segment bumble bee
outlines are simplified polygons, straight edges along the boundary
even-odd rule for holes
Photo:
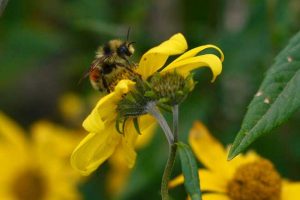
[[[129,58],[133,55],[134,51],[134,47],[133,46],[134,42],[128,42],[129,30],[127,36],[127,41],[123,41],[119,39],[110,40],[102,46],[100,46],[96,52],[95,58],[90,67],[89,71],[85,76],[89,76],[91,84],[95,89],[101,92],[105,92],[109,93],[113,91],[118,82],[123,79],[128,79],[132,80],[139,76],[135,71],[136,64],[129,61]]]

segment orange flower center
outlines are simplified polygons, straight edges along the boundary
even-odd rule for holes
[[[279,174],[276,170],[273,165],[270,161],[264,159],[260,159],[260,160],[253,162],[245,164],[239,167],[235,173],[234,177],[229,183],[227,189],[228,194],[231,200],[280,200],[281,190],[281,178]]]
[[[46,186],[42,174],[35,170],[35,171],[31,169],[30,170],[26,170],[19,174],[15,180],[12,185],[12,192],[17,200],[40,200],[44,198],[46,193]]]

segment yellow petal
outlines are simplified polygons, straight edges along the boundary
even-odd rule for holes
[[[196,56],[197,54],[206,49],[211,48],[216,49],[220,54],[220,58],[223,63],[224,59],[224,55],[221,49],[214,45],[207,44],[209,45],[205,45],[194,48],[186,52],[172,62],[173,63],[177,62],[181,60]]]
[[[140,117],[140,128],[144,130],[141,131],[142,133],[138,138],[136,145],[136,148],[142,148],[146,146],[151,140],[154,134],[157,127],[157,125],[156,121],[152,116],[148,115],[145,115]]]
[[[130,168],[135,164],[136,154],[135,150],[136,146],[136,142],[138,138],[140,136],[134,126],[133,120],[129,119],[126,123],[124,134],[122,138],[122,142],[121,147],[122,148],[123,156],[127,163]],[[142,135],[147,134],[145,131],[146,130],[154,124],[155,124],[155,120],[152,116],[148,115],[145,115],[138,118],[139,127]]]
[[[282,191],[282,198],[280,199],[285,200],[295,200],[300,199],[300,182],[291,182],[285,181],[283,182]]]
[[[121,135],[117,133],[113,127],[109,127],[105,129],[98,133],[89,133],[80,143],[73,152],[71,158],[71,165],[80,172],[84,175],[88,175],[92,172],[108,158],[112,155],[115,149],[117,144],[121,141]]]
[[[202,197],[203,200],[230,200],[230,199],[227,195],[223,194],[219,194],[215,193],[217,194],[203,194]]]
[[[125,160],[129,168],[131,168],[134,166],[136,157],[135,146],[136,141],[138,136],[138,134],[134,128],[133,122],[130,118],[129,120],[127,120],[124,132],[124,134],[122,137],[122,141],[120,149],[121,147],[122,149],[123,157]]]
[[[221,72],[222,70],[222,63],[220,59],[220,58],[215,55],[211,54],[205,54],[207,55],[203,55],[180,60],[178,62],[174,62],[170,64],[161,71],[163,72],[173,70],[175,70],[181,74],[185,76],[189,74],[189,72],[195,69],[203,67],[209,67],[211,70],[213,74],[212,83]]]
[[[255,152],[253,151],[249,151],[245,154],[241,154],[236,157],[232,160],[228,162],[231,168],[237,169],[240,166],[244,164],[256,161],[262,158]],[[229,152],[229,148],[227,148],[227,153]]]
[[[196,156],[199,160],[202,163],[210,170],[211,170],[216,173],[221,173],[224,178],[229,179],[231,178],[234,172],[234,168],[231,168],[228,161],[227,160],[227,156],[226,151],[223,147],[209,132],[205,125],[200,122],[196,122],[190,132],[189,137],[189,142]]]
[[[183,53],[187,48],[187,43],[184,37],[181,33],[178,33],[173,36],[168,40],[153,48],[146,52],[142,57],[139,63],[138,67],[137,72],[142,75],[143,79],[146,79],[155,72],[163,66],[167,60],[169,56]]]
[[[89,116],[85,119],[83,123],[83,127],[89,132],[93,132],[96,133],[103,129],[104,127],[105,126],[110,125],[115,119],[117,115],[116,111],[117,105],[120,100],[124,94],[125,94],[131,90],[135,83],[129,80],[121,80],[117,85],[115,88],[114,92],[111,93],[107,95],[100,99],[95,107]]]
[[[218,174],[211,172],[207,170],[201,169],[202,170],[198,170],[200,181],[201,190],[204,191],[218,192],[222,192],[225,193],[227,188],[227,182],[223,177],[218,175]],[[175,187],[178,185],[183,184],[184,180],[184,179],[183,175],[181,175],[170,181],[169,186],[170,188]]]
[[[100,113],[98,112],[98,108],[102,103],[104,101],[108,98],[108,95],[99,100],[99,101],[96,106],[89,115],[84,121],[82,125],[88,132],[95,132],[93,133],[99,132],[99,131],[104,129],[104,122],[101,117]]]

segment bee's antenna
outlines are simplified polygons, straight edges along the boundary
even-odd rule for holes
[[[127,36],[126,41],[129,41],[129,37],[131,28],[130,25],[127,32]]]

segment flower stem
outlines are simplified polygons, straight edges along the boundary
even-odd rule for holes
[[[169,155],[168,160],[166,164],[162,179],[161,186],[161,192],[162,200],[169,200],[168,189],[168,184],[171,174],[175,161],[177,149],[177,144],[173,143],[173,144],[169,146]]]
[[[167,200],[169,199],[168,190],[168,184],[171,174],[175,161],[177,149],[178,133],[178,126],[179,106],[177,105],[175,105],[172,110],[173,114],[173,131],[174,141],[169,147],[169,155],[167,163],[165,168],[164,173],[162,178],[161,189],[162,200]]]
[[[166,120],[161,113],[157,107],[155,102],[149,102],[147,106],[147,110],[149,114],[150,114],[154,117],[155,117],[157,121],[163,130],[165,134],[169,144],[170,145],[174,143],[174,137],[172,132]]]
[[[179,120],[179,105],[175,105],[172,110],[173,114],[173,128],[174,140],[175,144],[178,140],[178,128],[179,122],[178,124]]]
[[[168,188],[168,184],[172,171],[175,162],[177,149],[178,133],[178,105],[176,105],[172,108],[173,116],[173,133],[171,130],[166,120],[157,107],[155,102],[152,102],[148,103],[147,108],[148,113],[155,117],[157,121],[160,125],[164,132],[167,138],[169,145],[169,155],[164,171],[161,184],[161,192],[162,200],[169,200]]]

